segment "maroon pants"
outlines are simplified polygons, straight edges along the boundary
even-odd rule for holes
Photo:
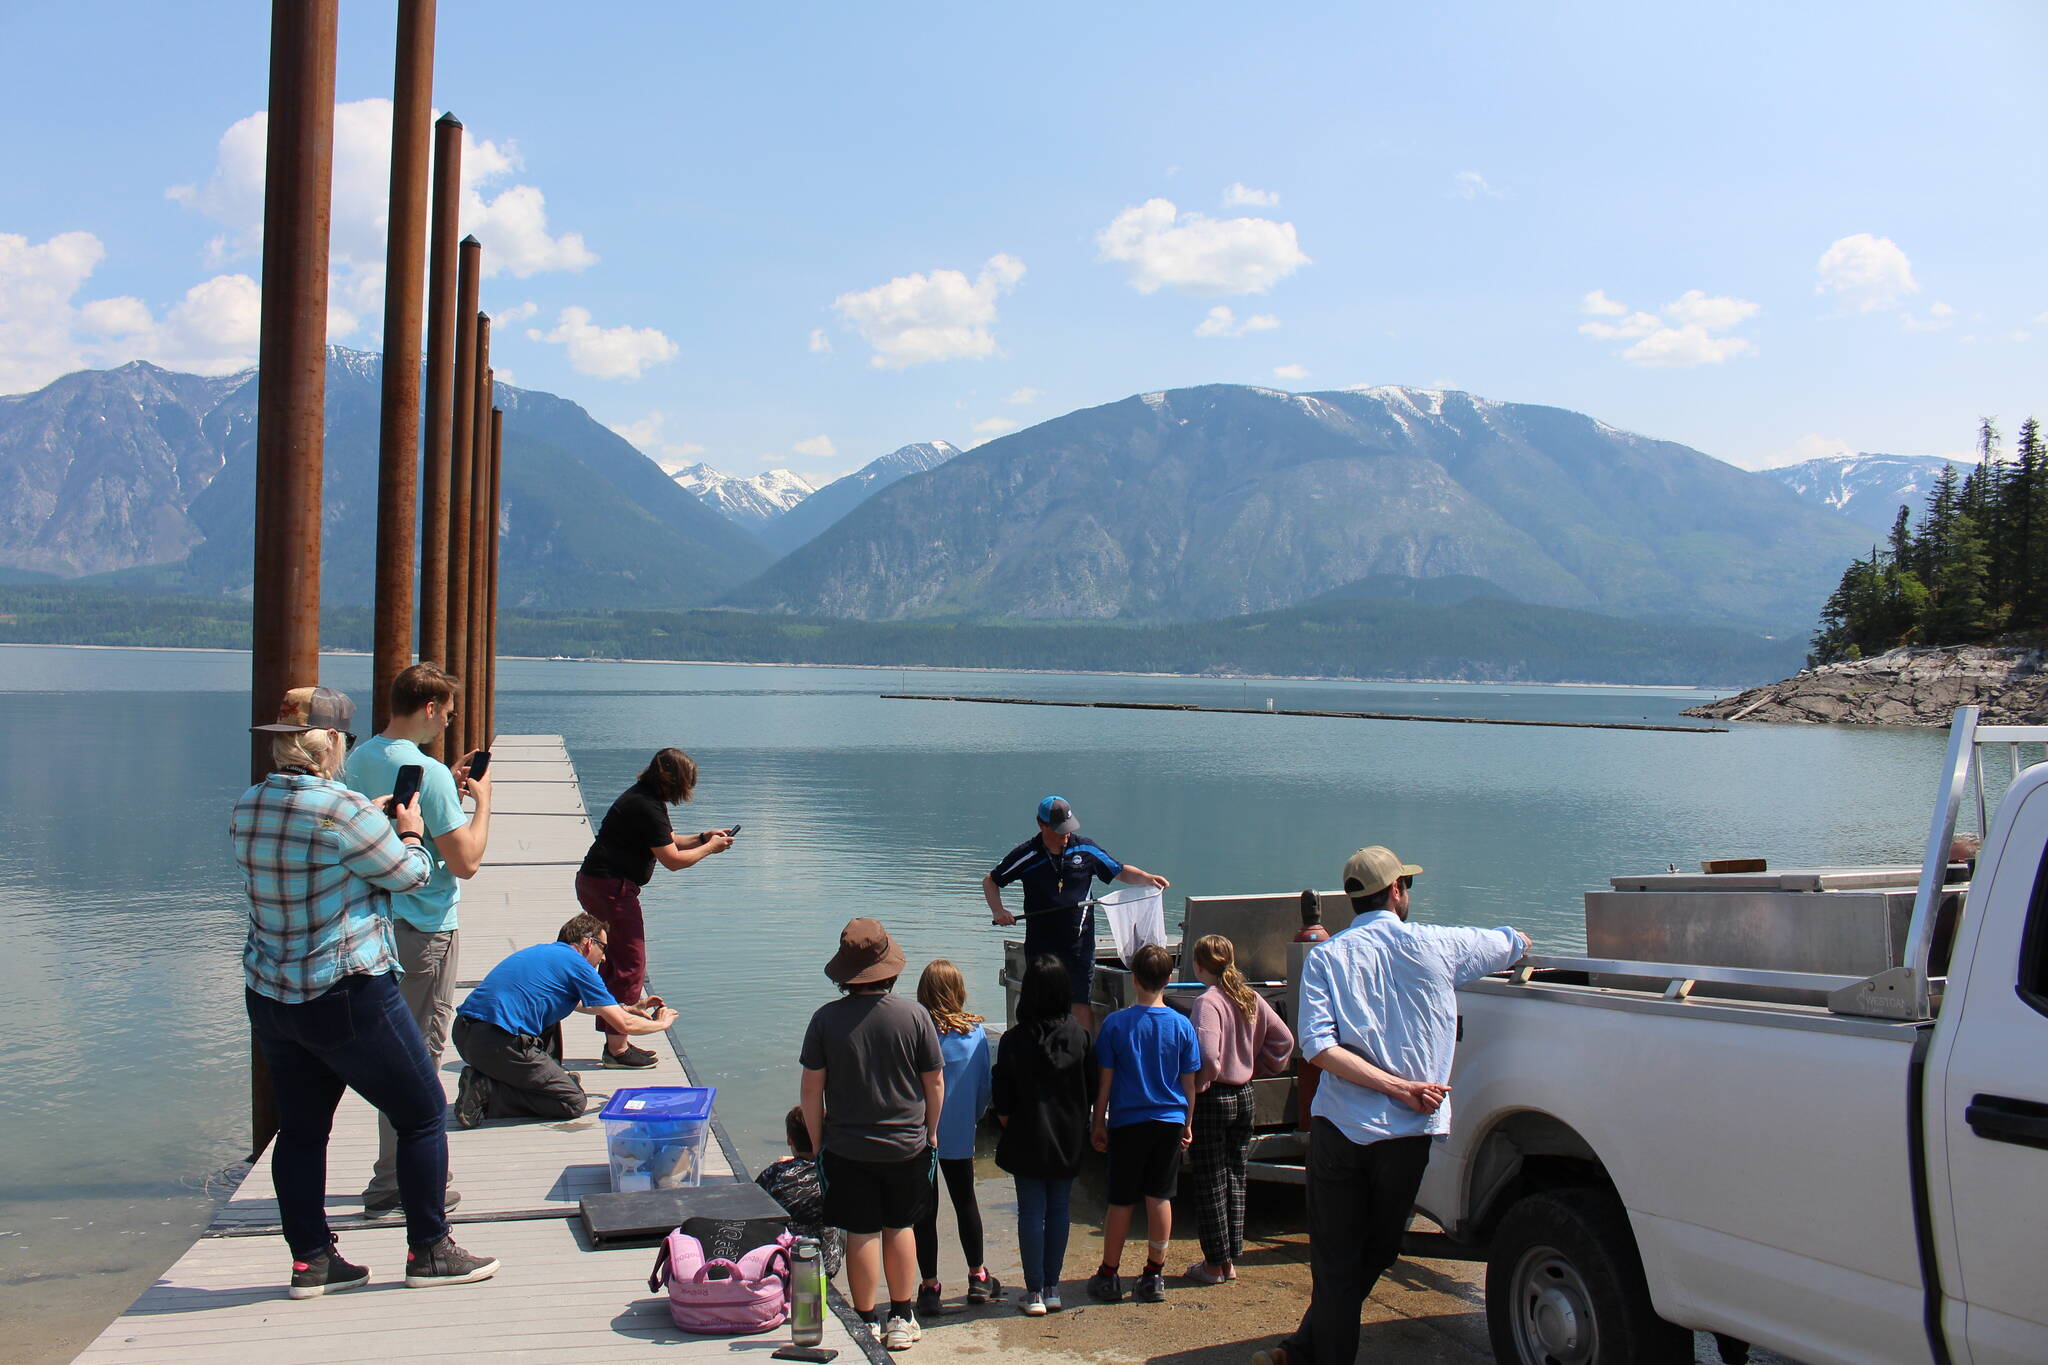
[[[606,956],[600,967],[601,978],[619,1004],[630,1008],[643,998],[646,975],[646,957],[639,885],[629,880],[588,876],[579,873],[574,881],[577,898],[582,910],[604,922],[607,928]],[[617,1034],[600,1020],[596,1025],[600,1032]]]

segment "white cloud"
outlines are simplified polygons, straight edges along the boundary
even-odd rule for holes
[[[1924,316],[1917,316],[1909,311],[1901,314],[1900,322],[1904,329],[1911,332],[1933,332],[1945,330],[1953,325],[1957,311],[1945,302],[1936,301],[1929,306]]]
[[[1203,321],[1193,330],[1197,338],[1238,338],[1253,332],[1269,330],[1279,327],[1280,322],[1276,315],[1268,314],[1254,314],[1239,320],[1228,305],[1217,305],[1209,310]]]
[[[935,361],[985,358],[996,351],[996,340],[988,328],[997,320],[996,300],[1014,289],[1025,273],[1024,263],[1009,255],[992,256],[971,283],[961,271],[946,269],[898,277],[869,289],[840,295],[832,305],[845,324],[857,332],[872,349],[870,364],[877,368],[902,368]]]
[[[366,326],[373,333],[381,331],[389,209],[389,169],[392,108],[389,99],[374,98],[335,104],[330,249],[330,340]],[[579,233],[553,234],[549,229],[544,193],[532,184],[510,184],[489,192],[524,168],[516,143],[480,140],[465,129],[462,140],[462,203],[459,229],[483,242],[482,268],[487,278],[504,272],[522,278],[548,271],[581,271],[597,261]],[[166,195],[226,229],[208,244],[208,264],[214,268],[259,255],[262,246],[267,113],[260,111],[231,124],[218,141],[214,167],[203,182],[168,187]]]
[[[659,330],[625,325],[608,328],[596,326],[589,311],[576,305],[562,308],[556,328],[544,333],[537,329],[527,329],[528,339],[566,346],[570,366],[579,373],[607,379],[638,379],[647,366],[673,360],[679,348]]]
[[[1870,312],[1898,307],[1907,296],[1918,291],[1907,256],[1891,239],[1860,232],[1834,241],[1815,264],[1818,277],[1815,293],[1836,295],[1846,309],[1856,312]]]
[[[1822,458],[1849,456],[1857,453],[1854,445],[1842,440],[1811,433],[1801,437],[1780,454],[1780,463],[1795,463]]]
[[[1467,200],[1504,197],[1504,192],[1491,186],[1482,174],[1476,171],[1467,170],[1456,173],[1453,177],[1451,194]]]
[[[1280,196],[1275,192],[1248,187],[1241,183],[1233,183],[1224,192],[1223,201],[1224,207],[1271,207],[1278,205]]]
[[[993,416],[973,423],[971,428],[978,438],[969,443],[968,449],[972,449],[997,437],[1019,429],[1020,423],[1007,417]]]
[[[816,354],[829,353],[833,350],[831,341],[822,328],[813,328],[810,333],[808,345],[809,351]]]
[[[799,440],[791,447],[794,453],[818,459],[832,459],[837,453],[836,447],[829,437],[821,434],[815,437]]]
[[[1198,297],[1263,293],[1311,261],[1299,247],[1294,225],[1256,217],[1213,219],[1197,213],[1181,213],[1170,200],[1155,198],[1120,213],[1096,236],[1101,259],[1129,265],[1132,285],[1139,293],[1150,294],[1166,286]]]
[[[539,310],[537,303],[529,300],[514,306],[500,310],[492,314],[493,327],[504,327],[513,325],[536,316]]]
[[[105,256],[105,247],[93,233],[74,230],[33,245],[24,235],[0,234],[0,393],[34,390],[69,372],[142,359],[176,370],[207,374],[233,373],[255,364],[260,300],[256,282],[242,273],[216,276],[190,288],[159,318],[145,301],[129,296],[76,300]]]
[[[1296,381],[1303,380],[1309,377],[1309,371],[1304,367],[1298,364],[1287,364],[1274,367],[1272,372],[1275,377],[1283,380]]]
[[[1015,405],[1023,405],[1032,403],[1042,396],[1042,390],[1030,387],[1020,387],[1008,395],[1004,402]]]
[[[1753,341],[1725,334],[1760,312],[1759,304],[1730,297],[1710,296],[1695,288],[1669,303],[1658,313],[1634,311],[1597,289],[1582,297],[1581,312],[1593,319],[1608,318],[1616,321],[1589,320],[1580,324],[1578,331],[1597,340],[1631,342],[1621,353],[1625,362],[1648,367],[1686,367],[1719,363],[1756,351]]]
[[[692,463],[705,452],[706,447],[695,442],[669,440],[665,434],[670,414],[656,410],[635,421],[611,424],[610,429],[650,457],[666,472],[672,475]]]

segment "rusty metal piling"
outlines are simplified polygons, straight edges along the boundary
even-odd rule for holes
[[[469,618],[469,574],[477,384],[478,298],[482,247],[474,236],[466,236],[459,247],[455,359],[453,379],[447,563],[444,584],[447,618],[444,666],[463,680],[467,701]],[[458,705],[457,717],[447,730],[445,756],[452,761],[468,751],[469,720],[465,705]]]
[[[450,112],[436,121],[434,133],[433,205],[428,296],[421,524],[419,556],[420,605],[418,651],[421,659],[447,666],[447,591],[450,480],[455,358],[458,321],[458,244],[463,124]],[[438,738],[426,750],[438,758],[459,757],[443,752]]]

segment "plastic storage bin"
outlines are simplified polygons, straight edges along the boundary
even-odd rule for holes
[[[710,1133],[716,1088],[666,1086],[617,1090],[600,1115],[606,1130],[612,1191],[628,1192],[701,1185],[703,1156]]]

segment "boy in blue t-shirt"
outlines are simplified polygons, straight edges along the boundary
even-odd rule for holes
[[[1171,1205],[1185,1148],[1192,1142],[1191,1118],[1201,1058],[1196,1032],[1188,1018],[1162,1004],[1162,993],[1173,972],[1173,958],[1163,947],[1147,944],[1134,955],[1131,966],[1138,1003],[1109,1015],[1094,1044],[1101,1070],[1093,1121],[1093,1146],[1108,1154],[1108,1191],[1102,1264],[1086,1287],[1091,1298],[1112,1303],[1124,1297],[1119,1264],[1135,1206],[1142,1197],[1147,1215],[1148,1256],[1133,1293],[1140,1302],[1161,1302],[1164,1298],[1163,1270],[1171,1232]]]

